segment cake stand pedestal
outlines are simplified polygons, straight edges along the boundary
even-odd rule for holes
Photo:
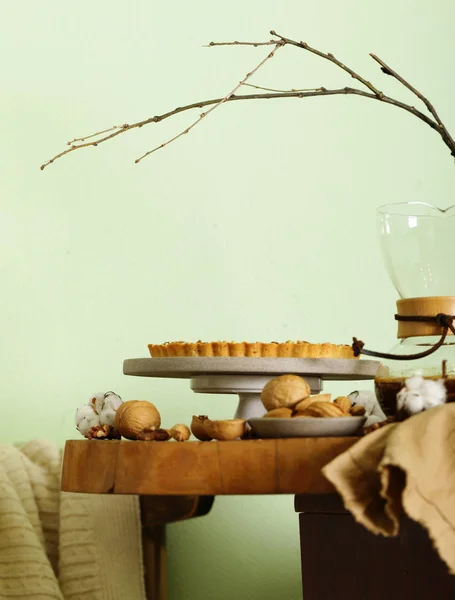
[[[246,419],[262,417],[266,412],[261,400],[261,391],[268,381],[282,374],[294,374],[302,376],[308,381],[312,393],[319,393],[323,387],[323,381],[333,380],[346,381],[369,380],[373,379],[379,366],[379,362],[370,360],[338,359],[270,358],[228,357],[173,357],[171,358],[138,358],[125,360],[123,366],[123,374],[132,376],[189,379],[191,389],[196,393],[227,394],[236,394],[240,398],[234,418]]]

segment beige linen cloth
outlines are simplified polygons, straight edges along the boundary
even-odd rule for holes
[[[455,575],[455,403],[430,409],[403,422],[386,426],[364,437],[351,448],[327,465],[323,470],[324,475],[330,480],[342,497],[345,506],[361,524],[374,533],[389,536],[397,535],[399,528],[399,514],[403,508],[408,516],[426,528],[439,554],[448,566],[451,573]]]
[[[68,600],[145,600],[142,553],[140,510],[137,496],[112,496],[60,493],[61,452],[48,442],[36,440],[19,447],[0,445],[0,598],[22,600],[45,600],[49,599]]]

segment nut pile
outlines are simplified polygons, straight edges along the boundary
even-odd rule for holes
[[[294,375],[283,375],[269,381],[263,389],[261,397],[264,405],[268,412],[264,416],[264,418],[323,418],[338,417],[361,416],[365,415],[365,407],[354,403],[346,396],[341,396],[332,401],[331,394],[322,394],[311,396],[310,387],[304,378]]]
[[[161,416],[156,406],[149,401],[133,400],[124,402],[114,391],[92,396],[87,404],[76,410],[76,427],[83,436],[89,439],[122,439],[152,441],[167,441],[172,439],[179,442],[187,441],[192,433],[200,441],[216,440],[221,441],[248,439],[254,437],[245,419],[213,420],[204,415],[192,416],[191,429],[183,424],[178,424],[168,430],[162,427]],[[261,393],[262,403],[267,411],[263,418],[326,418],[360,416],[365,415],[365,406],[353,403],[347,396],[339,396],[333,402],[330,394],[311,395],[311,390],[307,381],[302,377],[288,374],[277,377],[268,382]]]
[[[185,424],[178,424],[170,429],[161,429],[161,416],[155,405],[147,401],[130,400],[125,402],[114,392],[107,392],[103,394],[96,394],[92,396],[87,404],[77,409],[76,414],[76,427],[81,434],[88,439],[121,439],[121,437],[131,440],[156,441],[166,441],[173,439],[178,442],[187,441],[190,436],[190,430]]]
[[[282,375],[269,381],[264,388],[261,395],[262,402],[267,411],[263,418],[319,418],[363,416],[366,411],[363,405],[353,403],[351,399],[346,396],[337,397],[332,403],[331,394],[322,394],[311,396],[311,390],[309,384],[304,378],[294,375]],[[255,437],[244,420],[240,419],[213,421],[204,415],[196,416],[192,417],[191,432],[199,441],[249,439]]]

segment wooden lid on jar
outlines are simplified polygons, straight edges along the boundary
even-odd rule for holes
[[[435,316],[441,313],[455,316],[455,296],[439,296],[437,297],[431,297],[411,298],[401,299],[397,301],[397,314],[404,316]],[[443,332],[443,328],[435,322],[405,321],[398,321],[398,329],[397,338],[403,338],[421,336],[440,336]],[[448,334],[452,335],[450,329]]]

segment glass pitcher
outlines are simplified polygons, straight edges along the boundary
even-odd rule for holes
[[[443,210],[426,203],[410,202],[382,206],[377,209],[377,223],[382,254],[389,276],[400,297],[397,306],[399,315],[434,316],[439,313],[455,315],[455,206]],[[396,395],[403,385],[406,378],[416,374],[426,378],[440,379],[444,374],[448,401],[455,401],[455,339],[450,331],[440,349],[428,356],[415,360],[384,359],[375,379],[376,394],[385,413],[390,417],[396,413]],[[440,340],[443,329],[435,323],[399,322],[398,331],[399,342],[390,350],[390,354],[403,356],[417,354],[429,349]]]

